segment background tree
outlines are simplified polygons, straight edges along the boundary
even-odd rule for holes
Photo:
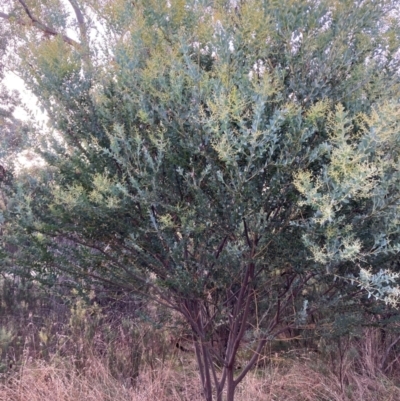
[[[322,307],[360,303],[369,295],[394,304],[398,300],[397,273],[388,270],[398,254],[398,225],[399,57],[399,26],[394,14],[398,1],[199,1],[148,1],[26,2],[18,0],[0,14],[18,38],[14,43],[16,69],[47,111],[52,131],[49,136],[32,127],[31,135],[49,166],[42,178],[38,176],[33,185],[20,185],[5,217],[18,222],[19,238],[24,247],[19,264],[38,277],[53,278],[64,272],[75,275],[81,284],[98,282],[142,293],[179,312],[191,328],[205,399],[233,400],[236,387],[254,364],[265,344],[283,331],[300,326]],[[236,372],[234,364],[245,336],[249,361]]]
[[[21,100],[17,91],[11,91],[2,83],[5,78],[6,63],[5,63],[7,47],[9,40],[6,34],[7,30],[3,24],[0,28],[0,140],[1,144],[0,151],[0,234],[4,240],[5,232],[5,223],[1,213],[7,210],[7,193],[8,185],[12,179],[15,166],[15,161],[19,153],[22,152],[27,144],[27,135],[26,137],[27,128],[24,123],[15,117],[15,110],[17,106],[21,105]],[[11,250],[7,242],[3,240],[3,246]]]

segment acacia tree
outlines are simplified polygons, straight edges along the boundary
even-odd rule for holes
[[[397,273],[387,270],[399,251],[399,107],[399,31],[395,14],[397,1],[260,1],[99,1],[18,1],[11,2],[0,16],[9,22],[10,35],[17,36],[13,64],[48,114],[50,134],[33,127],[30,136],[36,140],[38,152],[48,161],[46,176],[18,189],[5,217],[18,222],[19,237],[24,245],[21,262],[38,277],[53,277],[68,271],[84,282],[99,282],[140,292],[179,312],[191,328],[205,400],[232,400],[237,386],[255,363],[266,342],[288,328],[299,326],[322,305],[360,299],[360,286],[366,294],[394,304],[398,299]],[[248,360],[237,372],[234,364],[245,336]]]

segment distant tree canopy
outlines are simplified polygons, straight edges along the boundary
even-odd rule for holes
[[[46,132],[32,125],[30,137],[48,168],[16,185],[3,218],[20,249],[20,260],[13,258],[13,268],[23,268],[37,277],[54,278],[66,272],[75,276],[79,283],[98,282],[140,292],[182,313],[192,331],[206,401],[219,400],[227,387],[227,401],[233,401],[236,386],[254,364],[263,345],[287,327],[298,327],[323,306],[349,303],[356,307],[369,296],[394,304],[399,300],[397,258],[399,250],[400,69],[398,1],[227,0],[113,1],[18,1],[9,1],[0,15],[7,23],[8,35],[13,38],[13,51],[8,61],[38,98],[50,121]],[[235,375],[235,358],[245,334],[252,354],[247,365]]]

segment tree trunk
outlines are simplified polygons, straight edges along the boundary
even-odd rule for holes
[[[212,401],[212,386],[211,377],[209,373],[209,369],[207,365],[207,362],[201,346],[196,340],[194,344],[195,346],[195,351],[199,370],[200,378],[203,390],[203,394],[206,401]]]
[[[234,395],[236,387],[236,384],[234,380],[234,370],[233,366],[231,367],[229,367],[227,373],[227,396],[226,401],[234,401]]]

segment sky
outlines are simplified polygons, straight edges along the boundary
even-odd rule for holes
[[[37,105],[37,99],[26,87],[22,79],[13,72],[7,71],[3,83],[8,89],[13,90],[17,90],[20,94],[23,102],[26,107],[31,111],[36,114],[38,118],[42,120],[45,119],[45,114],[41,113]],[[14,117],[19,119],[24,120],[28,119],[28,114],[23,108],[19,107],[14,111]]]
[[[29,116],[25,108],[34,114],[37,122],[42,123],[46,123],[47,117],[39,108],[37,98],[26,87],[22,79],[12,72],[6,72],[3,83],[9,90],[17,90],[20,94],[24,107],[17,107],[14,112],[14,117],[23,121],[29,120]],[[31,168],[29,167],[44,165],[43,159],[33,155],[32,152],[24,151],[20,153],[15,161],[15,167],[17,171],[26,168]]]

